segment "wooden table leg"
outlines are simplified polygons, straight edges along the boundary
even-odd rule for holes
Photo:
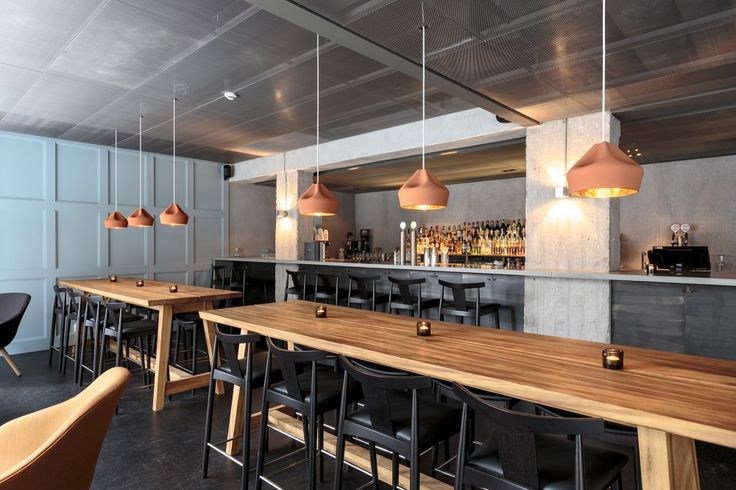
[[[206,341],[209,359],[211,365],[215,365],[215,362],[219,368],[220,359],[215,356],[215,323],[208,320],[203,320],[204,332]],[[224,383],[221,381],[217,381],[215,387],[215,393],[218,395],[224,394]],[[213,306],[212,302],[209,301],[204,303],[202,310],[211,310]]]
[[[164,409],[165,392],[167,380],[167,373],[169,361],[170,341],[172,325],[173,311],[173,306],[169,304],[158,306],[159,315],[158,320],[156,357],[156,368],[154,375],[153,398],[152,411],[160,411]]]
[[[643,490],[696,490],[700,489],[695,443],[693,439],[639,426],[638,431],[642,484]]]
[[[232,396],[230,415],[227,435],[227,439],[231,439],[238,436],[242,435],[243,427],[243,408],[244,398],[239,387],[234,386]],[[229,440],[226,444],[226,452],[230,455],[234,455],[238,454],[242,447],[242,441],[236,440]],[[244,358],[246,355],[246,344],[240,344],[238,352],[238,358]]]

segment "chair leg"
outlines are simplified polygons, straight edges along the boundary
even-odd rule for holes
[[[259,442],[257,458],[256,473],[256,490],[261,490],[262,486],[262,482],[261,477],[263,473],[265,458],[268,450],[266,438],[267,433],[269,406],[266,390],[266,388],[264,388],[261,416],[261,421],[259,431]]]
[[[209,457],[209,445],[211,438],[212,420],[212,416],[215,391],[214,389],[215,385],[214,379],[210,377],[208,393],[206,413],[205,432],[203,452],[202,475],[203,478],[207,478]]]
[[[308,449],[309,461],[309,490],[314,490],[316,487],[316,460],[317,426],[316,416],[312,416],[308,421],[309,429],[309,445]]]
[[[378,469],[377,462],[376,447],[374,442],[369,442],[369,452],[371,469],[372,481],[372,486],[373,490],[379,490],[379,486]]]
[[[50,367],[52,364],[54,348],[56,334],[58,319],[59,315],[54,311],[52,315],[52,318],[50,332],[49,353],[48,364]]]
[[[420,465],[418,445],[418,440],[415,439],[417,438],[413,438],[411,450],[410,467],[410,490],[419,490],[420,469]]]
[[[10,356],[5,349],[6,348],[0,348],[0,355],[1,353],[3,358],[4,357],[6,361],[17,377],[21,377],[21,372]]]
[[[324,441],[324,430],[323,421],[324,423],[323,415],[319,415],[317,419],[317,445],[316,449],[317,453],[318,475],[318,479],[320,483],[324,482],[324,456],[322,452]]]
[[[399,458],[397,452],[392,452],[392,489],[397,489],[399,480]]]
[[[252,402],[252,396],[250,382],[246,379],[246,385],[243,390],[244,394],[244,403],[242,445],[243,462],[241,480],[241,485],[242,489],[247,490],[248,486],[248,480],[250,465],[250,436],[251,424]],[[193,332],[196,336],[196,327]]]

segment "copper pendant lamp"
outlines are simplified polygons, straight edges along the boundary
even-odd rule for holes
[[[142,121],[143,117],[142,113],[139,117],[139,207],[131,213],[128,217],[129,226],[136,227],[152,227],[154,223],[154,219],[143,207],[143,199],[142,195],[143,191],[143,178],[142,174],[143,170],[142,163]]]
[[[316,83],[317,87],[316,130],[316,180],[300,197],[298,201],[298,207],[300,215],[311,216],[334,216],[337,212],[338,204],[335,198],[325,185],[320,183],[319,162],[319,137],[320,81],[319,77],[320,71],[320,37],[317,33],[317,52],[316,56],[317,68],[317,72]]]
[[[426,112],[425,107],[426,103],[425,90],[426,83],[425,79],[426,63],[426,27],[425,23],[421,26],[422,36],[422,124],[421,128],[422,136],[422,168],[415,171],[413,175],[404,183],[398,192],[400,207],[405,209],[422,210],[432,210],[446,208],[449,197],[449,189],[436,179],[426,167],[425,158],[425,124]],[[424,21],[424,13],[422,4],[422,21]]]
[[[176,97],[172,97],[172,125],[173,129],[172,136],[172,156],[173,178],[173,201],[163,212],[159,217],[161,224],[172,226],[182,226],[187,224],[189,217],[176,202],[176,155],[175,151],[176,143]]]
[[[567,173],[568,188],[570,196],[596,198],[612,198],[632,195],[639,191],[643,175],[643,170],[640,165],[628,156],[617,146],[607,141],[605,137],[605,93],[606,71],[606,29],[605,25],[606,7],[606,0],[602,0],[602,64],[601,141],[590,148]]]
[[[115,185],[115,209],[108,217],[104,222],[104,227],[108,229],[124,229],[128,227],[128,221],[123,214],[118,211],[118,131],[116,128],[114,131],[115,145],[114,149]]]

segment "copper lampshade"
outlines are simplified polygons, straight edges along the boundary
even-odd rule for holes
[[[308,216],[334,216],[337,212],[338,204],[332,193],[328,190],[326,186],[320,183],[313,183],[302,195],[299,199],[298,206],[300,214]]]
[[[165,225],[176,226],[182,226],[187,224],[189,217],[178,204],[173,203],[167,207],[159,217],[161,224]]]
[[[607,142],[601,142],[592,146],[567,173],[568,190],[571,196],[599,198],[621,197],[634,194],[639,191],[643,175],[643,170],[640,165],[630,158],[614,144]]]
[[[439,209],[447,207],[449,195],[449,190],[443,184],[433,177],[429,170],[425,169],[418,169],[414,173],[403,185],[398,192],[400,207],[405,209],[426,210],[430,210]]]
[[[108,229],[123,229],[128,227],[128,220],[118,211],[112,211],[106,220],[104,220],[104,227]]]
[[[138,208],[129,215],[128,220],[129,226],[134,227],[152,227],[154,223],[154,219],[143,207]]]

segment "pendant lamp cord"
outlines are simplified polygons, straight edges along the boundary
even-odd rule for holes
[[[143,208],[142,207],[142,185],[143,181],[142,174],[142,122],[143,116],[141,113],[139,116],[139,207]]]
[[[602,84],[601,107],[601,141],[606,142],[605,131],[605,108],[606,86],[606,0],[602,0]]]
[[[317,172],[316,181],[318,185],[320,181],[319,164],[319,150],[320,138],[319,134],[320,120],[320,37],[317,33],[316,40],[316,50],[317,48],[316,57],[317,70],[316,77],[316,152],[316,166]]]
[[[175,138],[176,136],[176,97],[172,97],[172,123],[173,127],[172,144],[172,155],[173,177],[173,202],[176,203],[176,154],[175,150],[176,142]]]
[[[115,145],[114,151],[115,169],[115,211],[118,211],[118,132],[117,127],[114,131]]]
[[[422,34],[422,122],[421,126],[422,148],[422,169],[425,169],[425,123],[426,111],[425,107],[426,103],[425,89],[426,85],[426,28],[424,12],[424,4],[422,1],[421,6],[422,24],[421,28]]]

